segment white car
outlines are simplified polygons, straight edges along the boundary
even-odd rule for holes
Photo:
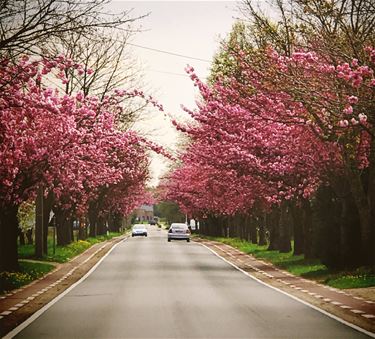
[[[135,224],[132,228],[132,237],[137,236],[143,236],[147,237],[147,229],[145,224]]]
[[[175,240],[185,240],[190,243],[190,237],[191,233],[188,227],[185,223],[172,223],[168,231],[168,241],[169,243],[172,239]]]

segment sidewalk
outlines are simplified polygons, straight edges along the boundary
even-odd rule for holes
[[[76,282],[90,270],[115,244],[127,238],[127,235],[123,235],[104,242],[95,244],[84,252],[66,263],[58,264],[54,270],[43,277],[21,288],[4,295],[0,295],[0,337],[2,337],[20,324],[41,308]]]
[[[324,285],[293,275],[274,266],[242,252],[228,245],[222,243],[204,239],[196,238],[194,241],[201,243],[226,260],[257,279],[263,282],[326,312],[345,321],[375,334],[375,302],[346,292],[342,290],[337,289]]]

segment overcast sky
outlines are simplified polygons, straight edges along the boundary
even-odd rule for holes
[[[116,9],[126,9],[133,8],[132,16],[150,13],[148,17],[139,21],[138,25],[142,25],[142,32],[138,34],[130,41],[134,44],[145,47],[201,59],[209,61],[202,61],[194,59],[184,58],[139,47],[133,47],[133,53],[142,65],[145,73],[144,81],[147,86],[164,106],[166,111],[183,120],[185,114],[180,107],[181,103],[190,108],[194,108],[196,93],[191,81],[185,74],[184,69],[188,63],[195,68],[199,76],[203,79],[207,77],[212,58],[218,48],[220,39],[225,37],[230,30],[237,16],[235,1],[123,1],[113,1],[112,6]],[[167,147],[175,147],[177,135],[167,118],[155,113],[137,127],[152,135],[153,140]],[[166,170],[166,161],[158,157],[152,161],[151,171],[155,178]],[[157,183],[153,179],[153,184]]]

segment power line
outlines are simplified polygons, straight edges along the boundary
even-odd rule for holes
[[[189,75],[181,73],[177,73],[166,71],[156,70],[150,69],[149,71],[160,73],[171,75],[186,77],[189,77]]]
[[[191,59],[197,60],[199,61],[211,63],[211,61],[205,59],[194,57],[189,56],[176,53],[158,49],[139,45],[130,43],[126,43],[129,45],[140,48],[150,50],[156,52],[167,54],[179,57]]]

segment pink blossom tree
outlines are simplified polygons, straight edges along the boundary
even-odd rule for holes
[[[125,91],[116,91],[100,100],[94,96],[83,96],[81,92],[70,96],[43,86],[43,79],[53,71],[57,69],[61,81],[66,82],[64,69],[73,68],[79,72],[79,66],[67,58],[59,57],[53,60],[31,61],[27,58],[23,58],[16,64],[2,59],[0,70],[1,79],[0,110],[0,158],[1,162],[0,169],[0,237],[1,241],[0,270],[13,270],[17,268],[17,211],[20,203],[36,196],[36,192],[41,190],[46,197],[50,197],[55,210],[62,223],[74,216],[81,216],[89,211],[91,204],[97,204],[98,212],[103,214],[112,211],[127,211],[136,204],[141,203],[148,174],[147,150],[165,153],[160,147],[140,137],[133,132],[121,132],[116,129],[116,116],[123,108],[120,104]],[[136,91],[126,95],[145,97],[146,101],[161,109],[163,108],[154,100]],[[60,227],[64,232],[68,232],[69,228]]]
[[[186,110],[196,122],[187,126],[175,122],[177,128],[191,136],[191,147],[182,159],[182,168],[177,169],[171,176],[171,193],[180,197],[180,202],[185,209],[196,205],[184,193],[184,185],[194,192],[196,181],[185,182],[183,178],[190,177],[195,166],[205,171],[209,168],[215,168],[217,181],[212,188],[222,193],[220,187],[225,185],[230,198],[219,202],[218,207],[221,213],[226,213],[233,202],[239,211],[243,206],[238,199],[234,200],[229,192],[241,184],[241,180],[229,180],[226,171],[231,170],[233,178],[245,178],[258,184],[258,189],[251,188],[249,193],[273,205],[283,206],[285,202],[309,199],[321,183],[329,181],[335,175],[345,176],[350,183],[361,218],[361,231],[364,248],[363,259],[368,257],[371,246],[369,214],[360,175],[360,170],[371,166],[370,145],[373,133],[373,127],[366,111],[373,100],[373,49],[367,48],[370,55],[367,65],[359,65],[355,59],[350,65],[344,62],[334,66],[327,58],[313,52],[297,51],[289,57],[278,54],[270,48],[265,50],[254,51],[249,56],[247,51],[239,50],[230,51],[237,60],[237,73],[242,76],[220,78],[210,86],[201,82],[191,67],[187,70],[201,94],[202,100],[197,103],[198,108],[193,111]],[[205,204],[200,201],[200,208],[212,209],[211,186],[205,180],[197,181],[197,190],[208,196]],[[238,194],[251,203],[245,184]],[[201,172],[200,178],[206,178]],[[367,191],[371,193],[371,185]]]

